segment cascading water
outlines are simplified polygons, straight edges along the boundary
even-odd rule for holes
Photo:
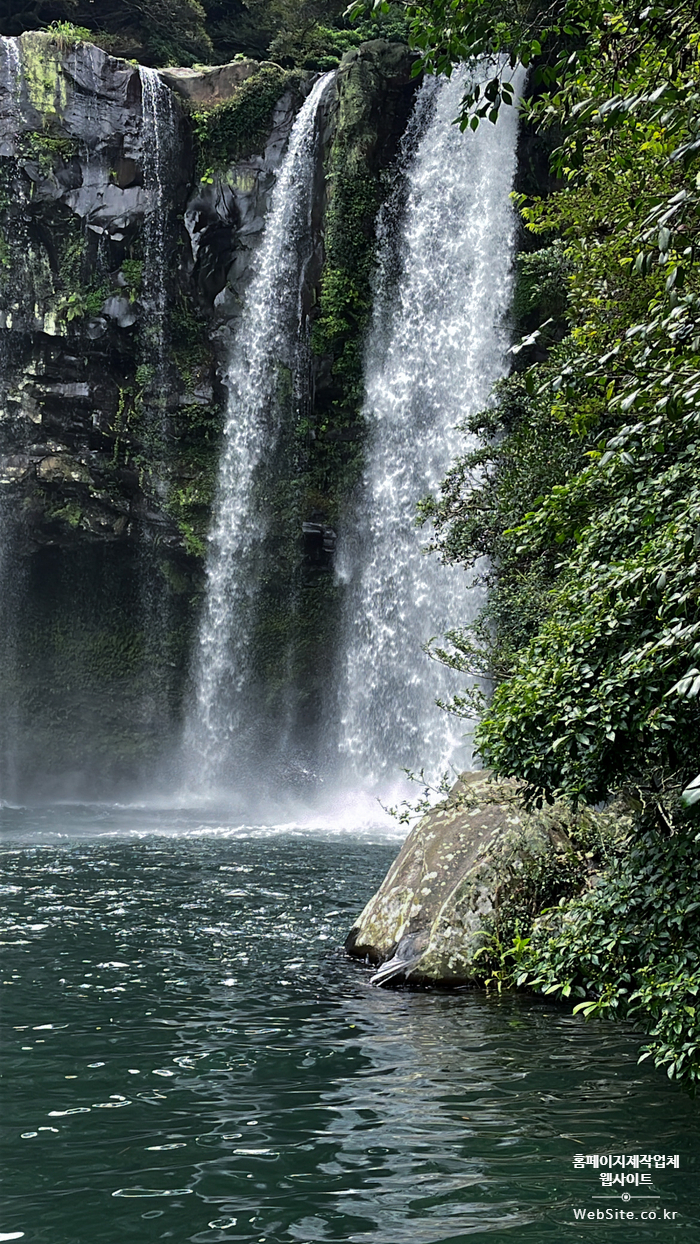
[[[11,321],[11,313],[5,297],[0,304],[0,446],[0,634],[2,638],[3,660],[6,671],[15,670],[16,624],[14,601],[17,574],[12,574],[11,555],[15,542],[14,524],[15,510],[7,490],[12,478],[11,457],[12,437],[6,402],[12,375],[9,325]],[[0,128],[0,155],[12,155],[20,118],[22,67],[18,39],[4,36],[0,38],[0,98],[2,105]],[[18,706],[17,688],[7,672],[0,694],[0,805],[15,785],[15,763],[14,744]]]
[[[172,463],[167,421],[170,380],[168,362],[168,273],[173,261],[168,244],[178,148],[178,119],[171,90],[153,68],[139,66],[141,89],[141,155],[144,190],[146,198],[143,227],[143,260],[141,284],[142,318],[140,336],[144,413],[141,435],[149,464],[146,491],[158,498],[159,505],[149,506],[148,520],[142,524],[139,544],[138,569],[145,666],[151,671],[148,689],[139,704],[142,728],[150,734],[158,734],[171,697],[172,664],[165,660],[173,629],[173,604],[159,568],[157,510],[166,502],[170,492]]]
[[[144,261],[142,283],[142,297],[150,319],[146,335],[152,375],[150,386],[154,394],[159,395],[165,364],[167,298],[166,275],[168,258],[166,252],[169,192],[173,174],[177,125],[172,93],[155,69],[139,66],[142,96],[143,176],[148,199],[144,223]]]
[[[249,287],[228,369],[228,406],[207,570],[207,590],[194,674],[197,695],[185,732],[191,785],[209,790],[234,775],[229,766],[250,760],[256,745],[256,706],[250,703],[250,665],[248,648],[257,593],[258,556],[265,533],[266,519],[256,500],[256,486],[263,461],[272,455],[280,429],[284,390],[291,376],[295,403],[302,364],[304,321],[301,292],[311,238],[312,202],[318,138],[317,113],[334,74],[329,72],[316,83],[298,115],[290,137],[288,150],[278,175],[253,278]]]
[[[21,46],[19,38],[0,36],[0,156],[14,157],[16,153],[16,142],[21,126],[22,69]],[[13,308],[9,293],[11,288],[14,302],[17,280],[9,279],[6,270],[0,317],[0,330],[11,327],[14,309],[19,310],[22,297],[20,292],[17,302]],[[0,383],[5,393],[7,379],[7,343],[3,340],[0,344]],[[5,263],[15,264],[14,239],[6,239],[5,243],[10,253],[5,255]],[[18,229],[17,248],[26,250],[25,239]]]
[[[424,555],[425,534],[415,528],[416,503],[436,488],[452,458],[465,444],[455,426],[487,403],[493,383],[503,374],[508,338],[506,317],[510,302],[514,219],[509,198],[514,173],[517,126],[516,109],[503,109],[497,126],[482,123],[476,133],[462,133],[455,125],[466,81],[460,72],[449,81],[425,82],[417,102],[417,120],[425,116],[423,132],[406,167],[407,199],[399,239],[386,237],[367,353],[365,415],[370,429],[365,476],[345,528],[355,534],[341,549],[338,574],[348,583],[346,614],[346,656],[341,694],[341,752],[356,779],[384,786],[403,768],[420,768],[433,778],[452,767],[465,767],[470,757],[458,721],[436,706],[436,697],[448,699],[455,689],[454,677],[422,652],[424,642],[472,619],[482,600],[479,589],[469,589],[463,572]]]
[[[19,40],[12,37],[0,36],[1,59],[2,67],[1,92],[0,96],[5,103],[5,119],[8,124],[8,135],[10,139],[14,136],[12,132],[15,127],[12,123],[17,121],[19,110],[19,100],[21,85],[21,60],[19,48]],[[2,149],[2,140],[3,134],[0,138],[0,153]]]

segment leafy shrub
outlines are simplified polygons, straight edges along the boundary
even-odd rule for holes
[[[130,301],[133,302],[137,299],[142,289],[143,276],[143,261],[136,259],[128,258],[123,260],[120,269],[125,281],[125,290]]]
[[[520,778],[532,802],[563,792],[574,804],[594,803],[619,790],[633,792],[639,809],[636,842],[605,871],[593,891],[566,898],[535,921],[526,909],[515,941],[500,949],[506,977],[559,998],[578,997],[584,1014],[625,1015],[649,1034],[645,1054],[689,1084],[700,1078],[696,1014],[700,929],[696,891],[699,849],[691,819],[678,809],[678,795],[698,771],[700,667],[700,411],[700,188],[700,21],[689,1],[640,8],[625,0],[611,7],[571,0],[548,9],[548,24],[533,42],[532,11],[483,0],[455,8],[427,0],[412,7],[412,38],[427,68],[450,71],[465,50],[515,50],[537,60],[527,117],[559,137],[553,154],[554,194],[519,204],[528,234],[546,245],[519,260],[516,315],[525,338],[514,350],[516,375],[503,385],[492,410],[470,425],[487,443],[459,460],[422,512],[436,524],[433,544],[444,558],[473,566],[487,554],[490,601],[475,629],[455,627],[438,656],[468,673],[491,673],[496,686],[490,702],[468,690],[451,705],[460,713],[484,713],[475,737],[482,758],[499,775]],[[463,124],[497,119],[505,85],[498,75],[480,96],[476,86],[466,95]]]
[[[36,161],[44,173],[51,173],[58,162],[67,163],[78,153],[78,143],[75,138],[61,133],[53,133],[48,130],[40,131],[27,131],[19,139],[17,145],[18,156],[23,160]]]
[[[700,851],[696,829],[686,823],[670,834],[649,827],[620,859],[612,863],[598,885],[582,896],[562,901],[535,921],[530,942],[516,977],[517,982],[556,998],[580,997],[576,1010],[588,1016],[623,1017],[637,1021],[649,1033],[642,1054],[666,1069],[668,1076],[694,1084],[700,1080],[700,911],[697,885]]]
[[[102,285],[91,288],[75,290],[58,298],[56,306],[57,319],[70,323],[75,320],[97,316],[100,312],[109,291],[107,287]]]
[[[77,25],[65,20],[57,20],[50,23],[48,30],[58,44],[64,51],[79,43],[93,39],[93,32],[86,27]]]
[[[240,85],[231,100],[209,109],[196,109],[191,113],[197,152],[197,164],[200,174],[208,169],[224,169],[259,148],[265,141],[269,133],[274,109],[281,96],[288,90],[298,88],[301,79],[297,71],[286,71],[275,65],[266,65]]]

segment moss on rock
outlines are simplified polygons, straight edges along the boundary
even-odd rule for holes
[[[207,170],[223,170],[263,146],[270,131],[274,108],[286,91],[298,91],[303,75],[297,70],[285,70],[276,65],[263,65],[258,72],[240,85],[231,99],[209,108],[195,108],[190,111],[196,148],[196,164],[200,176],[206,175]]]
[[[375,897],[367,904],[347,938],[346,950],[381,967],[375,978],[378,983],[457,985],[482,981],[499,971],[502,948],[511,947],[519,933],[527,932],[542,908],[587,889],[629,832],[632,818],[616,807],[600,811],[588,808],[575,814],[563,801],[537,811],[524,809],[516,783],[492,779],[488,771],[463,774],[446,801],[429,812],[411,832]]]

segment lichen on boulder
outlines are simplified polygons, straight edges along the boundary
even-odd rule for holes
[[[561,801],[540,810],[525,810],[515,782],[494,779],[487,770],[462,774],[446,801],[430,811],[411,832],[381,886],[359,916],[346,941],[346,952],[379,967],[372,983],[454,986],[475,983],[485,977],[484,966],[480,959],[499,930],[499,922],[512,932],[513,916],[520,909],[531,918],[546,901],[595,883],[603,844],[625,832],[626,822],[619,809],[574,811]]]

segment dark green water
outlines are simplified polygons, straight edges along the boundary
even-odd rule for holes
[[[646,1065],[636,1066],[637,1037],[625,1029],[584,1023],[561,1010],[523,997],[391,992],[371,988],[367,969],[346,960],[339,948],[353,917],[378,883],[398,848],[379,832],[233,830],[217,818],[86,808],[1,813],[3,1206],[0,1239],[20,1238],[28,1244],[143,1244],[158,1240],[276,1244],[449,1244],[486,1233],[492,1241],[562,1244],[700,1239],[698,1106]],[[575,1154],[680,1154],[680,1167],[652,1171],[654,1200],[627,1201],[635,1221],[575,1221],[573,1209],[619,1210],[620,1198],[601,1200],[599,1172],[573,1170]],[[639,1218],[653,1208],[657,1221]]]

